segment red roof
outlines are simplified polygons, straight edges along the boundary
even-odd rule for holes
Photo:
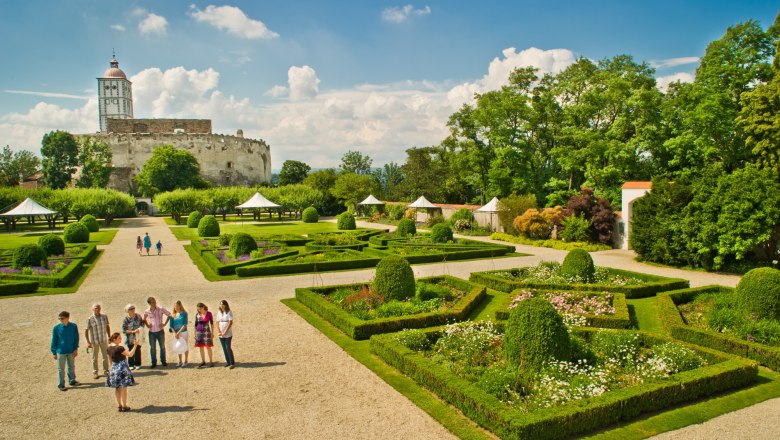
[[[622,189],[651,189],[652,187],[652,182],[646,181],[628,181],[623,184]]]

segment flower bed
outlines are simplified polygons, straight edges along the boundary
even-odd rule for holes
[[[715,285],[696,288],[684,289],[668,292],[658,296],[658,314],[663,330],[674,338],[753,359],[772,370],[780,371],[780,346],[763,344],[748,337],[748,333],[740,336],[739,332],[735,333],[733,329],[720,329],[729,331],[723,332],[713,330],[700,325],[695,325],[697,321],[701,324],[701,318],[695,314],[705,312],[697,311],[696,300],[700,297],[705,302],[716,301],[719,296],[730,296],[734,294],[734,289]],[[732,307],[729,314],[736,319],[750,321],[750,317],[739,316],[736,309]],[[685,309],[687,304],[688,315],[694,323],[687,323],[679,309],[680,305]],[[729,304],[731,299],[725,298],[724,304]]]
[[[201,252],[201,256],[208,266],[219,275],[230,275],[235,274],[237,268],[249,265],[281,259],[292,256],[297,255],[298,251],[287,251],[281,243],[269,241],[257,241],[258,249],[249,254],[242,255],[237,258],[230,255],[227,247],[221,247],[214,251],[207,251]]]
[[[343,233],[325,233],[315,234],[311,236],[315,240],[310,242],[306,243],[305,247],[307,251],[344,249],[359,250],[368,246],[367,239],[363,240],[363,236],[356,233],[347,232]]]
[[[371,338],[371,350],[386,362],[456,407],[477,423],[501,438],[514,439],[539,439],[571,437],[646,413],[728,390],[742,387],[755,381],[758,372],[756,363],[699,347],[671,344],[669,340],[643,332],[610,331],[629,344],[614,344],[613,354],[602,353],[595,360],[584,356],[574,360],[552,363],[536,377],[529,377],[501,365],[501,336],[487,324],[472,324],[438,329],[410,331],[387,335],[376,335]],[[583,329],[575,331],[584,346],[594,341],[596,332]],[[697,364],[696,358],[704,359],[709,365],[679,372]],[[616,355],[623,347],[629,356]]]
[[[411,264],[415,264],[468,259],[487,258],[491,258],[504,255],[508,252],[506,248],[482,246],[483,247],[436,245],[438,246],[413,245],[397,244],[393,242],[387,249],[369,248],[363,250],[368,254],[383,257],[389,255],[398,255],[403,257]]]
[[[47,266],[16,269],[6,266],[0,267],[0,279],[9,280],[30,280],[37,281],[41,287],[60,287],[68,285],[78,274],[84,263],[84,259],[78,258],[71,260],[55,260],[48,262]]]
[[[518,289],[504,299],[500,309],[496,313],[496,320],[507,320],[510,312],[518,302],[531,297],[540,295],[549,301],[569,325],[585,326],[605,328],[629,328],[631,323],[624,294],[603,292],[599,293],[568,291],[552,291],[540,290]]]
[[[365,268],[376,266],[380,260],[354,250],[334,250],[330,251],[315,251],[277,259],[273,261],[236,268],[236,274],[240,277],[287,274]]]
[[[351,306],[344,307],[344,301],[348,295],[360,294],[364,287],[364,284],[341,285],[312,288],[296,288],[296,299],[351,337],[357,340],[368,339],[371,335],[396,331],[406,328],[421,328],[439,325],[449,322],[464,320],[475,307],[481,302],[485,295],[485,288],[454,277],[441,276],[420,279],[416,282],[442,285],[460,293],[453,292],[452,300],[445,301],[445,305],[440,301],[436,309],[427,311],[416,310],[418,313],[379,317],[376,312],[378,307],[373,307],[374,312],[354,313],[359,307],[349,310]],[[372,301],[364,295],[363,302]],[[344,294],[345,290],[351,293]]]

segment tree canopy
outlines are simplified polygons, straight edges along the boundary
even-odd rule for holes
[[[147,160],[139,174],[134,178],[138,185],[139,192],[146,195],[152,195],[161,192],[184,188],[205,188],[210,185],[199,174],[199,165],[194,155],[188,151],[176,149],[171,145],[163,145],[155,148],[151,157]]]
[[[57,130],[44,135],[42,141],[41,153],[42,157],[42,167],[43,181],[49,188],[56,189],[61,189],[66,187],[70,183],[72,175],[77,169],[79,148],[75,139],[69,132]]]

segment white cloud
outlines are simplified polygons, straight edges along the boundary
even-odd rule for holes
[[[276,85],[264,93],[267,97],[268,96],[275,98],[285,96],[289,93],[289,89],[287,87],[280,85]]]
[[[692,56],[690,57],[684,57],[672,58],[660,60],[653,60],[649,62],[650,66],[656,69],[662,69],[697,63],[700,61],[700,57]]]
[[[419,17],[428,15],[432,12],[431,8],[427,5],[420,9],[414,9],[414,5],[408,4],[402,7],[390,7],[383,10],[381,14],[383,20],[392,23],[403,23],[414,17]]]
[[[98,121],[97,98],[93,97],[86,101],[83,106],[74,109],[70,109],[44,102],[39,102],[25,113],[12,112],[0,117],[0,133],[3,133],[3,143],[11,146],[13,150],[27,149],[39,154],[41,141],[44,134],[53,130],[64,130],[74,133],[91,133],[97,130]]]
[[[59,98],[72,99],[87,100],[91,98],[90,96],[75,95],[71,94],[55,92],[40,92],[36,91],[14,90],[3,90],[7,93],[18,94],[30,95],[34,96],[47,97]]]
[[[207,6],[205,10],[198,9],[195,5],[191,5],[189,15],[199,22],[203,22],[221,30],[226,30],[229,34],[246,39],[274,39],[279,37],[279,34],[268,29],[263,22],[249,18],[242,10],[234,6],[217,6],[211,5]]]
[[[120,32],[124,32],[126,30],[125,26],[124,26],[120,24],[113,24],[109,27],[112,29]]]
[[[289,96],[292,101],[296,100],[311,99],[317,96],[320,80],[317,76],[315,70],[307,65],[299,67],[295,66],[291,66],[288,71]]]
[[[167,36],[167,28],[168,22],[165,17],[153,13],[149,13],[138,25],[139,33],[144,36]]]
[[[670,75],[658,77],[656,79],[657,88],[662,92],[666,92],[670,84],[677,81],[685,83],[692,83],[695,78],[693,74],[686,72],[679,72]]]

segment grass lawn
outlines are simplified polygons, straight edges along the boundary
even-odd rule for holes
[[[661,329],[660,322],[657,315],[657,298],[654,296],[646,298],[630,299],[626,300],[630,312],[636,319],[636,324],[639,330],[643,330],[652,332],[661,333]]]
[[[0,249],[13,249],[24,244],[37,244],[40,237],[49,233],[47,230],[42,232],[28,232],[9,234],[0,234]],[[104,230],[94,233],[90,233],[90,244],[103,245],[110,244],[118,231],[115,228],[110,230]],[[57,235],[62,235],[62,231],[54,231],[53,233]]]
[[[299,221],[293,222],[265,222],[259,223],[250,221],[242,224],[227,224],[220,222],[220,231],[223,233],[229,233],[244,232],[254,236],[259,236],[281,234],[286,234],[305,235],[313,233],[330,232],[338,232],[336,224],[331,222],[305,223]],[[169,228],[179,241],[183,241],[196,240],[200,238],[196,228],[188,228],[185,226],[173,226]]]

